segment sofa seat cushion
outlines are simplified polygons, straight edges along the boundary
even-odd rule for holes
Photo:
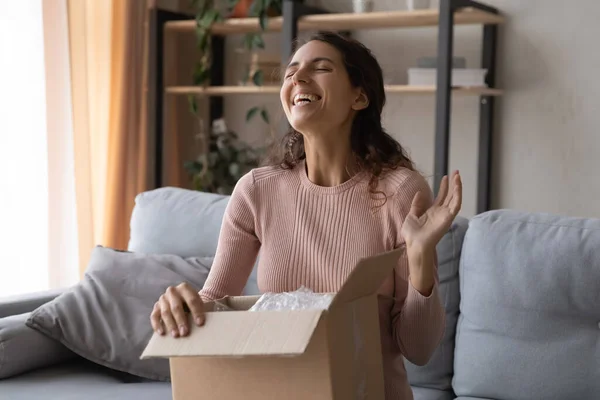
[[[459,397],[522,400],[597,399],[600,392],[600,220],[571,218],[539,214],[529,214],[512,211],[493,211],[478,216],[471,220],[463,248],[460,270],[461,311],[456,338],[454,390]]]
[[[34,369],[48,366],[62,362],[76,357],[77,356],[60,343],[27,326],[26,322],[30,315],[30,313],[21,314],[0,318],[0,379],[5,379]]]
[[[452,392],[444,391],[435,389],[416,387],[412,387],[413,395],[413,400],[453,400],[454,398]]]
[[[148,381],[125,374],[116,372],[83,360],[79,360],[34,371],[5,380],[0,381],[0,399],[21,400],[41,399],[46,400],[132,400],[136,399],[153,400],[168,400],[172,399],[170,383]]]

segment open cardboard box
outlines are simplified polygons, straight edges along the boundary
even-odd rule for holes
[[[257,400],[310,400],[384,399],[384,389],[377,292],[383,282],[392,272],[404,248],[360,260],[326,310],[247,311],[261,296],[227,297],[219,301],[234,311],[216,311],[215,302],[207,304],[206,324],[200,328],[192,324],[190,336],[179,338],[154,334],[140,358],[165,357],[170,358],[173,400],[205,399],[226,400],[232,399]]]

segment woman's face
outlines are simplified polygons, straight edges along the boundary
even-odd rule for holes
[[[336,48],[324,42],[315,40],[309,42],[298,49],[286,69],[280,93],[280,99],[289,122],[295,130],[302,133],[318,130],[330,130],[342,126],[353,118],[355,111],[365,107],[366,98],[360,88],[355,88],[351,84],[340,53]]]

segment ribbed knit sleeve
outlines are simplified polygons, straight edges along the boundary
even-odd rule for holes
[[[437,257],[435,257],[435,282],[432,293],[428,297],[424,296],[413,287],[410,281],[408,259],[405,253],[395,271],[395,290],[397,299],[392,309],[392,325],[393,335],[398,344],[401,351],[408,360],[417,365],[423,365],[427,363],[441,340],[445,327],[445,312],[440,300],[438,290]],[[432,201],[432,193],[425,179],[417,173],[411,173],[401,184],[395,196],[395,205],[398,221],[398,240],[397,247],[403,246],[404,242],[399,233],[403,222],[409,212],[414,197],[419,190],[427,196],[430,205]],[[405,295],[404,301],[399,300]]]
[[[209,275],[204,286],[200,292],[201,297],[206,301],[218,299],[227,295],[232,296],[241,295],[244,287],[255,263],[260,247],[260,242],[256,234],[257,206],[254,193],[255,189],[253,173],[249,172],[239,180],[231,196],[224,215],[215,256]]]

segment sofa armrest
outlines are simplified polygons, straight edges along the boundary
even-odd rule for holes
[[[40,306],[52,300],[57,297],[65,291],[65,289],[53,289],[53,290],[31,293],[15,296],[0,298],[0,318],[2,318],[13,315],[17,315],[33,311]]]

